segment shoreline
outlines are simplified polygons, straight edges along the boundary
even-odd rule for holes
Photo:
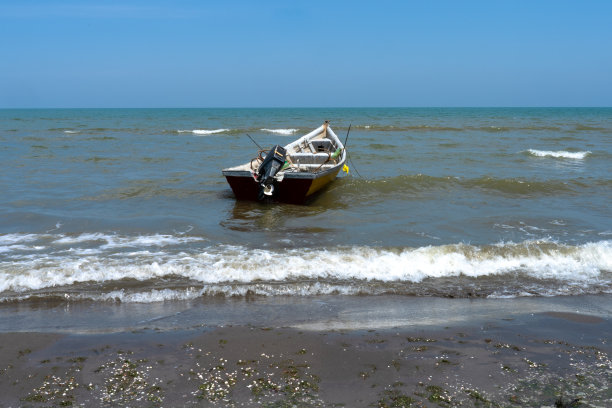
[[[498,299],[486,300],[385,297],[268,298],[251,300],[213,299],[181,305],[107,305],[93,304],[42,306],[0,305],[0,407],[33,406],[191,406],[354,406],[484,406],[608,406],[612,401],[612,321],[609,295],[583,297]],[[40,329],[23,331],[9,326],[11,313],[16,318],[31,317],[20,326]],[[196,315],[208,324],[193,325]],[[115,327],[101,327],[116,319]],[[75,320],[70,328],[66,323],[71,316]]]
[[[302,330],[351,330],[409,328],[414,329],[436,329],[451,325],[460,326],[473,326],[501,319],[525,320],[536,314],[553,313],[559,314],[569,313],[594,316],[608,321],[612,320],[612,294],[570,296],[498,298],[458,298],[418,297],[395,295],[362,296],[358,295],[285,296],[204,297],[192,300],[139,303],[50,300],[34,300],[0,303],[0,332],[34,332],[80,334],[108,333],[150,329],[158,331],[202,329],[228,326],[258,326],[289,327]]]

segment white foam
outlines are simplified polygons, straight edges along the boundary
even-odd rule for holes
[[[145,250],[141,250],[143,251],[126,252],[122,252],[115,254],[115,256],[124,257],[144,257],[142,256],[149,257],[154,257],[152,256],[159,257],[167,255],[169,255],[165,252],[157,251],[159,252],[153,252]]]
[[[65,130],[64,133],[71,134],[76,134],[80,133],[79,131],[67,130]]]
[[[29,247],[24,245],[20,245],[18,244],[16,245],[4,246],[0,246],[0,252],[22,251],[27,250],[34,249],[37,247]]]
[[[514,228],[516,227],[505,224],[500,224],[496,223],[495,225],[494,223],[494,227],[498,228],[507,229],[516,229]]]
[[[159,290],[155,290],[140,292],[129,292],[122,290],[112,291],[108,293],[96,294],[86,294],[72,295],[79,299],[99,301],[117,301],[131,303],[151,303],[167,301],[186,300],[194,299],[202,296],[203,292],[202,290],[196,290],[192,289],[180,290],[165,289]]]
[[[101,241],[106,239],[109,235],[101,233],[85,233],[75,236],[56,235],[58,236],[54,241],[55,244],[71,244],[82,243],[92,241]]]
[[[517,296],[522,297],[532,297],[536,295],[525,291],[518,293],[517,295],[513,294],[505,294],[498,292],[496,292],[492,294],[487,296],[487,298],[496,299],[509,299],[517,297]]]
[[[300,129],[291,129],[293,128],[285,129],[270,129],[264,128],[259,130],[261,130],[262,131],[277,134],[286,135],[290,135],[295,133]]]
[[[67,250],[67,252],[72,253],[76,255],[83,256],[95,255],[100,254],[103,252],[101,249],[86,248],[71,248]]]
[[[103,249],[125,247],[159,246],[162,247],[192,242],[202,241],[204,239],[200,237],[193,237],[185,236],[179,237],[171,235],[154,234],[156,235],[131,237],[121,236],[112,236],[107,239],[107,244],[102,247]]]
[[[574,152],[562,151],[546,151],[531,149],[527,150],[527,152],[532,155],[539,157],[546,157],[561,158],[570,159],[581,160],[585,158],[592,152],[588,151]]]
[[[104,243],[99,247],[102,249],[150,246],[166,246],[199,241],[204,239],[200,237],[178,236],[160,234],[156,234],[145,236],[124,236],[115,234],[95,233],[85,233],[75,236],[66,236],[62,235],[58,238],[54,240],[54,244],[77,244],[89,242],[99,242]]]
[[[316,296],[333,294],[356,295],[362,292],[362,288],[343,285],[326,284],[318,282],[308,284],[288,285],[271,285],[265,284],[243,285],[210,285],[202,289],[189,288],[181,290],[173,289],[164,289],[160,290],[154,289],[149,291],[131,292],[124,290],[118,290],[105,293],[97,293],[71,294],[70,298],[82,300],[107,301],[117,301],[131,303],[151,303],[169,301],[191,300],[204,296],[214,296],[218,295],[229,296],[246,296],[247,294],[261,296]]]
[[[222,129],[215,129],[211,130],[203,129],[183,130],[179,130],[176,132],[181,133],[190,133],[198,135],[208,135],[221,133],[230,131],[229,130],[224,128]]]
[[[36,245],[32,246],[25,245],[21,244],[13,244],[9,245],[0,245],[0,253],[5,253],[12,252],[20,254],[18,255],[13,255],[13,257],[18,256],[16,257],[24,256],[23,251],[39,251],[45,249],[45,246]]]
[[[0,244],[4,245],[8,245],[26,242],[30,242],[35,241],[39,239],[40,235],[36,234],[5,234],[0,236]]]
[[[346,282],[347,291],[375,282],[417,283],[429,279],[463,276],[478,277],[520,273],[536,280],[550,280],[583,286],[609,284],[612,270],[612,241],[608,240],[576,246],[569,246],[548,241],[528,241],[521,243],[503,243],[483,247],[461,244],[399,249],[388,249],[365,247],[352,247],[328,249],[300,249],[280,250],[250,249],[238,246],[218,246],[172,254],[160,252],[136,251],[118,256],[105,253],[78,253],[44,254],[10,262],[0,262],[0,292],[9,290],[17,292],[69,285],[79,282],[104,282],[132,279],[142,281],[170,276],[184,278],[206,285],[252,285],[266,282],[291,283],[286,291],[299,296],[301,289],[294,284],[301,281]],[[146,246],[149,241],[134,237],[128,242],[141,242]],[[151,245],[158,245],[159,239],[150,240]],[[179,238],[173,237],[167,242],[178,242]],[[102,244],[101,249],[108,250],[111,246]],[[310,293],[313,288],[302,289]]]

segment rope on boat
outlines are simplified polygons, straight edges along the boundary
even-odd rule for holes
[[[357,173],[358,177],[363,179],[363,176],[361,176],[351,159],[351,158],[347,150],[347,159],[350,163],[353,168],[353,170]]]
[[[314,170],[313,169],[313,173],[317,173],[324,165],[332,159],[332,155],[331,152],[328,151],[327,154],[328,154],[328,158],[318,167]],[[335,159],[334,162],[335,164]]]
[[[258,155],[258,156],[252,159],[251,158],[250,165],[252,171],[256,170],[262,162],[263,162],[264,158],[262,155],[268,152],[265,150],[259,150]],[[256,159],[258,163],[257,166],[258,167],[253,167],[253,161],[255,161]]]

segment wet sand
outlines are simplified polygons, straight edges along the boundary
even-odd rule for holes
[[[612,322],[608,296],[581,297],[470,301],[420,299],[396,297],[337,297],[302,299],[217,300],[200,303],[149,305],[150,313],[159,317],[146,319],[143,305],[83,305],[29,305],[30,322],[12,330],[7,324],[24,312],[24,306],[1,305],[0,319],[0,407],[37,406],[323,406],[369,407],[438,406],[522,407],[527,406],[612,406]],[[85,325],[86,317],[98,317],[98,324]],[[408,316],[413,323],[398,321],[399,315]],[[199,326],[188,316],[201,315]],[[316,315],[312,312],[321,307],[328,311]],[[174,315],[172,326],[164,321]],[[72,315],[74,325],[65,324]],[[134,321],[129,324],[130,310]]]

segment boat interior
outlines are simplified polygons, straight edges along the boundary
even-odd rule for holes
[[[329,138],[327,129],[324,129],[319,133],[309,137],[305,136],[285,146],[287,153],[287,162],[282,172],[307,172],[316,173],[336,166],[342,155],[336,158],[331,157],[338,148],[339,142]],[[228,169],[235,171],[256,171],[265,156],[267,152],[260,152],[259,156],[254,158],[248,163]]]

